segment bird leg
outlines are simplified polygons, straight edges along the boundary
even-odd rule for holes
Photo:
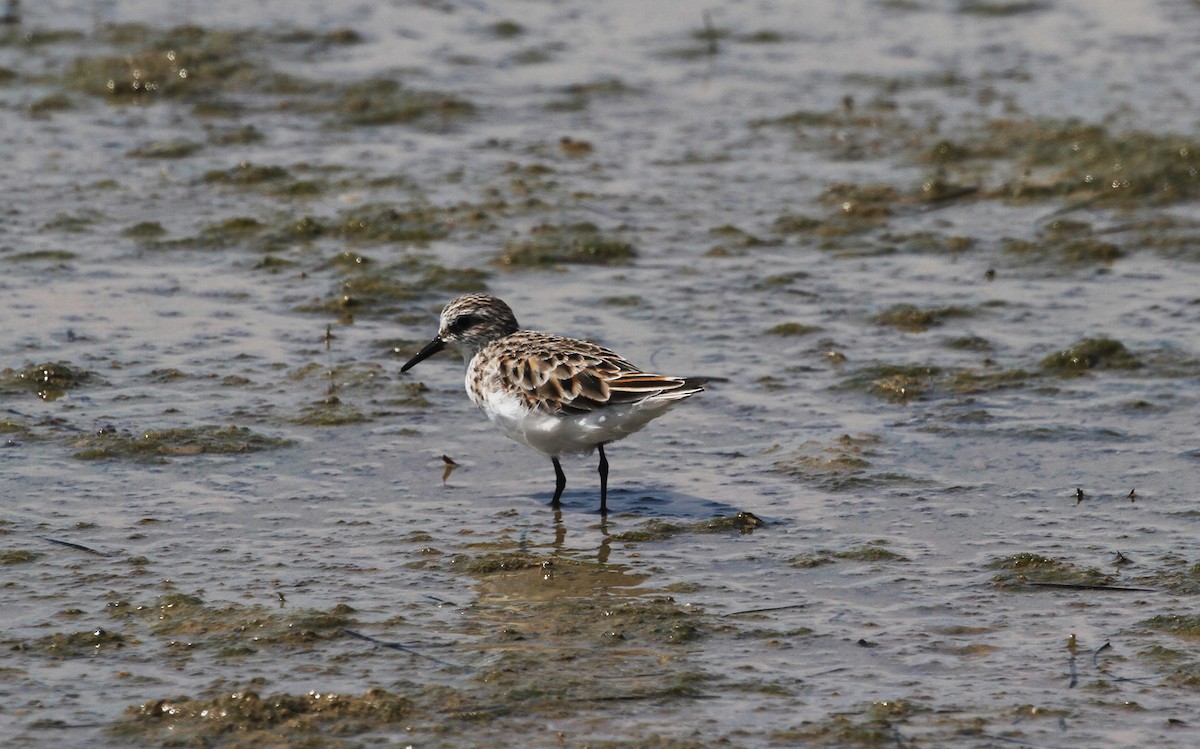
[[[557,456],[552,456],[552,461],[556,475],[556,489],[551,504],[552,507],[557,508],[560,506],[560,499],[566,484],[566,478],[559,460]]]
[[[606,498],[608,473],[609,465],[604,450],[604,445],[600,444],[598,447],[600,459],[598,471],[600,476],[600,486],[601,490],[600,495],[601,499],[600,504],[600,511],[603,516],[607,514]]]

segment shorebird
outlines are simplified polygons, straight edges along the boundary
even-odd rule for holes
[[[559,459],[562,454],[599,452],[600,512],[607,514],[607,483],[609,466],[604,447],[637,431],[680,401],[704,390],[704,378],[666,376],[645,372],[611,350],[591,342],[536,331],[520,330],[511,308],[501,300],[490,295],[472,294],[455,298],[442,311],[437,335],[401,367],[401,373],[448,347],[461,353],[466,363],[465,385],[468,396],[509,438],[551,457],[557,481],[551,505],[558,508],[567,481]]]

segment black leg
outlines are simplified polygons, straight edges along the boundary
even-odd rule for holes
[[[561,467],[560,462],[557,456],[552,456],[552,460],[556,475],[556,486],[555,493],[551,502],[551,506],[556,508],[560,506],[560,499],[566,484],[566,477]]]
[[[598,447],[600,457],[599,468],[601,494],[600,510],[603,515],[607,515],[606,496],[609,465],[604,450],[604,445],[600,444]]]

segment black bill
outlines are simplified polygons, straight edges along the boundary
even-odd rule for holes
[[[435,337],[416,354],[401,367],[401,373],[406,371],[420,362],[444,349],[445,345],[444,341],[439,337]]]

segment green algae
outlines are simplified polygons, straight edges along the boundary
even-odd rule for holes
[[[1193,691],[1200,691],[1200,662],[1193,661],[1182,665],[1165,674],[1164,680],[1166,684],[1176,688],[1187,689]]]
[[[129,226],[122,230],[121,235],[133,239],[145,241],[159,239],[167,233],[165,229],[159,221],[144,221]]]
[[[799,128],[817,126],[822,127],[840,125],[847,123],[847,114],[840,110],[797,110],[787,114],[753,120],[749,123],[752,128],[776,127]]]
[[[94,211],[82,210],[74,213],[64,211],[57,213],[48,221],[43,224],[43,229],[75,234],[83,234],[90,231],[100,217]]]
[[[147,39],[148,46],[127,55],[118,55],[76,58],[64,73],[65,82],[73,88],[92,95],[102,95],[117,103],[127,103],[148,98],[182,98],[205,95],[214,89],[221,90],[230,86],[231,82],[245,76],[250,63],[241,53],[244,48],[233,35],[213,33],[194,27],[187,47],[168,47],[171,42],[184,40],[180,38]],[[173,31],[181,36],[188,31],[182,27]]]
[[[249,162],[243,162],[228,169],[218,169],[210,170],[203,175],[203,181],[210,184],[225,184],[239,186],[252,186],[267,182],[283,181],[290,178],[290,173],[286,168],[276,165],[256,165]]]
[[[46,363],[27,366],[22,369],[5,369],[0,372],[0,396],[5,395],[32,394],[44,401],[53,401],[70,391],[91,383],[98,379],[89,371],[64,362],[48,362]]]
[[[595,225],[589,222],[565,225],[540,224],[530,231],[528,238],[510,240],[496,260],[500,265],[512,268],[547,268],[562,264],[619,265],[629,264],[637,254],[633,245],[622,239],[606,235]]]
[[[23,643],[17,647],[22,650],[32,650],[54,656],[72,658],[90,656],[100,652],[113,650],[136,644],[136,640],[120,633],[99,628],[90,630],[67,633],[56,633],[39,638],[31,643]]]
[[[617,295],[615,296],[608,296],[601,299],[600,303],[610,306],[621,307],[637,307],[644,306],[646,302],[643,297],[636,295]]]
[[[288,182],[279,186],[271,192],[278,197],[295,200],[301,200],[313,198],[324,194],[329,190],[329,186],[324,182],[317,180],[301,179]]]
[[[1034,241],[1007,239],[1003,240],[1004,251],[1022,256],[1026,261],[1051,262],[1069,266],[1109,265],[1125,256],[1125,252],[1117,244],[1092,238],[1075,238],[1062,241]]]
[[[737,41],[750,44],[772,44],[781,43],[788,40],[788,37],[778,31],[769,29],[764,29],[759,31],[738,35]]]
[[[332,314],[351,312],[355,314],[388,315],[401,311],[410,303],[426,299],[486,290],[487,272],[469,268],[447,268],[416,256],[408,256],[397,262],[386,265],[365,264],[358,270],[345,273],[323,302],[301,306],[299,311]]]
[[[994,559],[985,566],[998,572],[990,579],[993,586],[1003,589],[1021,589],[1031,585],[1043,584],[1050,585],[1106,586],[1114,583],[1116,578],[1097,569],[1088,567],[1081,567],[1071,563],[1029,552],[1022,552],[1010,556]]]
[[[289,446],[293,443],[287,439],[260,434],[244,427],[207,425],[144,431],[137,434],[126,431],[105,430],[79,438],[72,443],[78,450],[72,457],[83,460],[118,459],[140,461],[161,460],[167,457],[255,452]]]
[[[148,247],[165,250],[242,246],[255,251],[280,253],[323,240],[365,246],[401,244],[422,247],[447,237],[454,228],[473,225],[480,218],[469,211],[420,205],[366,204],[345,209],[330,217],[286,215],[265,220],[250,216],[235,216],[206,224],[197,235],[180,239],[148,242]],[[269,194],[290,200],[307,198],[324,192],[328,186],[319,181],[293,179],[290,171],[281,167],[260,167],[244,164],[229,170],[213,170],[206,178],[218,183],[265,189]],[[396,267],[403,270],[406,263],[419,262],[415,259],[407,258],[399,261]],[[345,263],[330,261],[332,265],[345,269]]]
[[[665,540],[682,534],[693,533],[732,533],[749,534],[766,524],[752,513],[739,512],[732,515],[716,517],[689,523],[679,523],[655,519],[650,520],[633,529],[610,534],[609,540],[614,542],[637,543]]]
[[[137,604],[121,600],[109,602],[109,616],[119,620],[127,631],[179,645],[187,651],[204,650],[242,655],[267,648],[291,649],[299,646],[310,647],[319,642],[345,637],[344,629],[355,624],[352,608],[340,603],[327,611],[308,609],[282,610],[260,605],[249,605],[233,602],[208,603],[199,595],[171,591],[149,603]]]
[[[717,533],[736,532],[742,534],[748,534],[763,526],[767,523],[752,513],[744,511],[740,511],[732,515],[714,517],[694,524],[696,531],[706,533]]]
[[[211,143],[218,146],[247,145],[260,143],[266,140],[266,135],[258,128],[251,124],[237,127],[215,128],[209,131],[207,139]]]
[[[706,255],[713,257],[721,257],[742,255],[752,248],[777,245],[781,242],[776,239],[764,239],[731,224],[726,224],[709,229],[709,234],[722,240],[720,244],[714,246],[707,251]]]
[[[489,35],[499,39],[509,39],[525,34],[526,30],[522,25],[515,21],[506,19],[495,23],[487,27],[486,31]]]
[[[888,542],[883,540],[877,540],[844,550],[822,550],[808,553],[790,558],[786,561],[790,566],[802,569],[814,568],[831,564],[841,561],[876,563],[902,563],[912,561],[907,557],[887,548]]]
[[[509,56],[508,59],[512,64],[519,65],[536,65],[549,62],[554,59],[554,53],[560,51],[563,47],[559,44],[548,45],[523,49]]]
[[[1187,136],[1133,130],[1117,133],[1103,126],[1072,120],[1000,120],[990,121],[983,129],[945,147],[956,153],[956,160],[1012,160],[1023,174],[987,192],[986,197],[1025,202],[1052,199],[1065,199],[1074,203],[1118,207],[1138,205],[1168,205],[1200,197],[1200,143]]]
[[[272,255],[265,255],[252,266],[257,270],[263,270],[272,273],[278,273],[285,270],[293,268],[298,265],[297,261],[282,258]]]
[[[1200,144],[1192,136],[1135,131],[1114,132],[1103,126],[1072,121],[1034,120],[994,120],[976,129],[926,147],[916,158],[935,164],[939,170],[911,188],[882,184],[830,184],[819,200],[830,212],[820,219],[793,212],[780,215],[772,228],[780,234],[806,234],[823,240],[832,249],[844,249],[834,240],[877,230],[902,212],[923,205],[940,205],[950,200],[1068,201],[1070,206],[1129,208],[1170,205],[1200,198]],[[1187,245],[1185,238],[1147,231],[1145,241],[1129,242],[1102,236],[1084,225],[1084,231],[1062,232],[1078,223],[1058,218],[1042,230],[1036,240],[1005,238],[1002,244],[1008,254],[1027,262],[1055,264],[1069,269],[1110,265],[1136,248],[1162,245],[1172,253]],[[836,129],[847,132],[846,142],[852,144],[868,131],[878,140],[903,139],[905,134],[879,122],[889,118],[861,117],[846,109],[842,111],[800,112],[750,123],[756,127],[783,127],[797,131],[803,143],[820,143],[831,139],[814,136],[813,129]],[[938,238],[931,234],[928,238],[883,235],[874,252],[907,251],[961,252],[977,245],[973,237]],[[868,251],[856,246],[851,254],[864,255]]]
[[[77,57],[62,71],[62,81],[66,87],[119,104],[173,101],[190,103],[196,116],[225,117],[238,114],[248,107],[282,106],[311,115],[333,115],[335,124],[346,126],[405,125],[438,129],[475,113],[475,105],[452,93],[412,89],[391,76],[335,82],[308,80],[274,69],[272,61],[298,59],[322,50],[358,43],[362,37],[350,28],[321,33],[300,29],[220,29],[186,25],[160,31],[135,24],[105,26],[99,39],[113,47],[116,53]]]
[[[703,17],[704,25],[690,33],[690,42],[684,45],[671,47],[658,52],[657,56],[667,60],[686,62],[698,59],[711,57],[719,53],[720,49],[719,41],[730,37],[731,31],[714,27],[711,23],[710,16],[706,13]]]
[[[1200,176],[1196,173],[1200,160],[1200,143],[1177,135],[1136,131],[1114,134],[1100,126],[1068,123],[1033,123],[1035,139],[1027,148],[1025,160],[1033,165],[1058,168],[1054,181],[1043,190],[1110,205],[1126,205],[1132,202],[1161,205],[1195,199],[1200,193]],[[1018,126],[1017,131],[1026,138],[1025,128]],[[1014,198],[1022,193],[1017,187]]]
[[[871,465],[869,458],[875,454],[875,447],[883,441],[878,436],[866,434],[857,436],[841,435],[832,446],[823,446],[815,442],[806,442],[791,456],[776,461],[774,469],[787,476],[813,482],[831,490],[836,490],[856,484],[865,477]]]
[[[943,343],[947,348],[964,351],[985,352],[990,352],[993,348],[992,344],[985,338],[973,335],[968,335],[947,340]]]
[[[423,206],[413,206],[402,208],[384,204],[370,204],[349,209],[339,215],[334,233],[339,237],[348,241],[363,243],[406,243],[425,244],[445,237],[449,234],[450,221],[444,212]]]
[[[422,409],[431,407],[432,403],[425,395],[431,391],[423,382],[404,382],[397,386],[395,393],[383,402],[387,405],[396,407]]]
[[[983,367],[948,368],[917,364],[909,365],[876,365],[858,368],[850,372],[831,389],[842,392],[860,392],[880,397],[894,403],[903,404],[915,399],[974,394],[1032,386],[1045,372],[1031,372],[1018,368],[1008,369],[986,362]],[[955,348],[971,349],[981,344],[978,340],[959,341]]]
[[[587,110],[594,99],[618,99],[636,91],[618,78],[604,78],[592,82],[567,85],[559,91],[559,96],[545,105],[545,109],[554,112],[574,112]]]
[[[1189,564],[1183,558],[1169,555],[1151,569],[1134,575],[1132,579],[1136,584],[1165,589],[1177,595],[1193,595],[1200,594],[1200,562]]]
[[[559,715],[576,711],[575,704],[584,703],[604,712],[638,699],[655,704],[694,699],[710,677],[687,662],[688,646],[721,629],[699,608],[636,587],[651,576],[616,565],[584,561],[560,554],[544,555],[515,548],[478,554],[456,553],[450,569],[476,578],[480,596],[470,608],[473,625],[486,635],[477,645],[488,653],[487,666],[472,676],[473,690],[438,698],[439,711],[474,722],[511,716]]]
[[[362,245],[391,244],[396,243],[422,246],[448,237],[455,228],[472,225],[483,219],[481,215],[469,210],[460,210],[454,207],[444,208],[415,203],[403,206],[374,203],[347,208],[330,218],[307,217],[289,220],[280,230],[279,237],[285,241],[326,237]]]
[[[400,728],[415,714],[412,701],[381,688],[372,688],[358,695],[310,692],[303,694],[276,693],[263,696],[249,689],[209,698],[172,697],[152,700],[127,708],[124,718],[109,729],[119,737],[166,742],[171,745],[224,746],[286,745],[291,746],[340,746],[337,737],[349,737],[386,727]]]
[[[671,597],[629,597],[613,600],[595,596],[531,601],[522,613],[520,631],[525,639],[554,639],[563,642],[575,641],[592,646],[603,645],[674,647],[698,640],[710,632],[702,611],[696,607],[680,605]],[[504,678],[493,672],[479,676],[485,680]]]
[[[539,567],[549,560],[524,551],[515,552],[499,552],[480,555],[460,555],[453,558],[451,562],[453,568],[461,573],[477,576],[482,576],[530,568]]]
[[[475,114],[476,108],[472,103],[457,96],[443,92],[409,89],[393,78],[374,78],[344,85],[338,91],[338,101],[332,106],[341,124],[351,126],[413,125],[444,126]]]
[[[370,422],[381,415],[388,415],[390,408],[425,408],[429,406],[427,386],[418,381],[392,382],[385,376],[385,368],[378,364],[348,363],[331,367],[313,362],[288,372],[288,380],[306,382],[310,388],[323,386],[325,397],[301,407],[300,413],[290,418],[291,423],[309,426],[328,426]],[[359,397],[370,397],[371,409],[343,400],[345,393]]]
[[[1091,370],[1131,370],[1141,368],[1143,363],[1120,342],[1106,337],[1099,338],[1085,338],[1069,347],[1044,358],[1038,366],[1043,373],[1062,377],[1079,375]]]
[[[929,708],[920,703],[910,700],[888,700],[873,702],[858,709],[854,713],[834,714],[822,720],[811,722],[790,730],[774,732],[771,737],[774,743],[810,747],[836,747],[840,749],[871,749],[875,747],[890,747],[896,745],[900,726],[916,715],[929,712]]]
[[[137,147],[127,152],[128,156],[136,158],[155,159],[182,159],[193,155],[203,149],[203,145],[194,141],[183,139],[174,139],[165,141],[153,141]]]
[[[26,438],[33,436],[33,432],[28,424],[10,417],[0,417],[0,434],[16,435]]]
[[[810,292],[803,292],[790,288],[799,281],[803,281],[811,278],[811,274],[805,271],[793,271],[787,273],[775,274],[764,277],[754,282],[752,288],[761,291],[786,290],[792,293],[808,294]]]
[[[929,309],[923,309],[911,304],[897,304],[873,316],[870,320],[877,325],[894,327],[904,331],[913,332],[923,332],[932,327],[942,325],[947,319],[969,317],[974,313],[966,308],[954,306]]]
[[[666,539],[689,531],[689,524],[671,522],[659,520],[652,520],[643,524],[639,528],[616,533],[609,536],[609,541],[626,542],[646,542]]]
[[[262,93],[299,92],[311,90],[314,86],[273,70],[268,62],[273,54],[299,56],[315,47],[329,47],[356,43],[357,33],[347,30],[336,30],[322,34],[297,30],[223,29],[186,25],[157,30],[141,24],[110,24],[99,29],[98,39],[119,50],[118,54],[78,57],[69,64],[63,74],[63,82],[71,88],[121,104],[157,100],[204,101],[254,91]]]
[[[214,247],[224,247],[243,242],[250,238],[260,234],[268,228],[256,218],[245,216],[235,216],[221,221],[209,224],[202,228],[200,236],[200,241]]]
[[[1029,386],[1036,375],[1021,369],[994,369],[992,370],[965,370],[954,373],[948,385],[955,394],[975,394],[989,392],[1004,389]]]
[[[1029,14],[1043,10],[1049,7],[1047,3],[1036,0],[968,0],[959,4],[958,12],[965,15],[970,15],[994,17],[1005,17]]]
[[[777,324],[766,330],[764,334],[769,335],[785,337],[795,337],[809,335],[820,331],[821,327],[792,321]]]
[[[881,396],[892,402],[901,403],[923,396],[932,385],[935,379],[941,376],[944,370],[940,367],[924,365],[878,365],[859,369],[853,372],[833,389],[843,391],[859,391]]]
[[[849,183],[835,183],[825,188],[820,201],[832,211],[831,217],[823,222],[816,232],[821,235],[856,234],[875,229],[883,225],[894,215],[896,208],[903,200],[903,195],[898,189],[890,185],[880,184],[861,185]]]
[[[307,404],[302,407],[299,414],[293,417],[290,421],[295,424],[306,426],[338,426],[370,422],[372,419],[358,407],[344,402],[338,396],[330,396],[316,402]]]
[[[1200,615],[1185,615],[1173,614],[1171,615],[1158,615],[1145,620],[1142,624],[1152,629],[1165,632],[1180,637],[1191,639],[1200,638]]]
[[[1048,263],[1070,268],[1083,268],[1097,266],[1109,266],[1127,254],[1120,245],[1101,236],[1089,223],[1061,218],[1050,222],[1039,230],[1037,238],[1032,241],[1007,238],[1002,239],[1002,246],[1007,253],[1019,256],[1026,263]]]
[[[1163,213],[1156,212],[1142,215],[1133,219],[1127,226],[1131,239],[1126,243],[1128,247],[1152,250],[1164,257],[1184,260],[1190,262],[1200,262],[1200,221]]]
[[[63,93],[55,93],[36,99],[28,104],[27,110],[31,117],[38,118],[46,118],[56,112],[68,111],[75,108],[73,101]]]
[[[776,218],[772,225],[773,230],[782,234],[805,234],[813,232],[822,226],[823,222],[819,219],[804,215],[788,212]]]
[[[4,262],[15,263],[52,262],[61,263],[76,259],[78,255],[74,252],[66,250],[34,250],[30,251],[5,255],[1,258]]]
[[[11,549],[0,551],[0,565],[8,565],[25,564],[34,561],[43,555],[42,553],[30,550],[20,549]]]
[[[974,249],[979,244],[976,238],[959,235],[948,235],[937,232],[923,231],[908,233],[887,232],[880,235],[880,239],[884,246],[906,252],[956,256]]]
[[[697,610],[677,604],[671,597],[632,599],[618,606],[604,607],[599,630],[606,639],[643,641],[648,640],[670,645],[680,645],[703,637],[706,632]]]
[[[834,552],[834,558],[842,560],[868,562],[905,562],[910,561],[908,557],[885,548],[887,541],[874,541],[853,549],[838,552]]]
[[[628,85],[618,78],[612,77],[607,77],[584,83],[568,84],[562,91],[571,96],[605,96],[612,97],[625,95],[637,90]]]
[[[913,131],[918,125],[899,114],[894,102],[887,97],[881,97],[859,105],[852,96],[848,95],[842,98],[841,107],[822,109],[802,109],[781,115],[755,118],[749,122],[750,128],[767,128],[784,131],[792,136],[791,143],[794,148],[820,151],[832,160],[851,161],[872,160],[886,153],[911,147]],[[889,88],[902,88],[916,84],[920,77],[908,77],[904,79],[888,79],[884,82],[870,81],[867,85]],[[860,86],[859,82],[849,82],[857,76],[846,76],[849,85]]]
[[[494,657],[495,665],[476,677],[493,697],[483,712],[472,711],[469,717],[475,722],[509,714],[527,719],[532,716],[553,716],[576,711],[582,702],[606,712],[634,700],[657,705],[675,701],[690,702],[701,695],[701,686],[711,680],[705,673],[664,667],[662,663],[671,661],[671,656],[664,653],[660,660],[652,659],[649,654],[618,655],[609,651],[632,648],[623,632],[611,630],[598,643],[617,647],[597,647],[597,643],[566,634],[565,642],[572,643],[567,654],[550,657],[525,648],[504,650]],[[586,655],[568,655],[583,648],[595,651]],[[640,668],[645,675],[623,673],[634,667]],[[580,614],[595,616],[601,612],[589,611]],[[589,674],[580,671],[585,668],[597,670]],[[605,673],[605,678],[596,678],[595,673]]]

